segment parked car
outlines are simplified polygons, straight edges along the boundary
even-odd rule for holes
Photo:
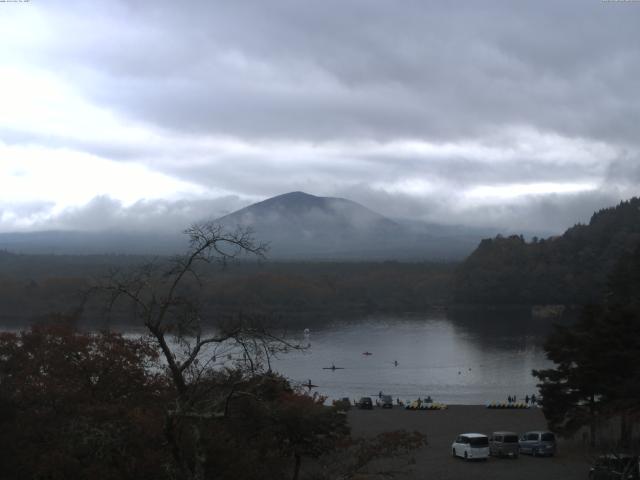
[[[465,433],[459,435],[453,443],[452,446],[452,455],[466,459],[464,460],[479,459],[486,460],[489,455],[489,441],[486,435],[478,433]]]
[[[489,447],[490,455],[493,455],[501,457],[506,456],[517,458],[519,454],[519,439],[517,434],[513,432],[503,431],[496,432],[493,432],[489,437]]]
[[[555,436],[552,432],[546,431],[530,431],[525,433],[520,437],[519,444],[519,449],[520,453],[527,453],[533,456],[553,456],[556,452],[556,441]]]
[[[603,455],[597,458],[595,464],[590,468],[589,475],[589,480],[640,480],[640,459],[637,455],[619,454]]]
[[[358,403],[358,408],[363,409],[373,409],[373,403],[371,398],[369,397],[361,397]]]
[[[384,408],[393,408],[393,398],[389,395],[382,395],[381,398],[381,407]]]
[[[333,404],[336,408],[338,411],[342,411],[345,412],[351,409],[351,403],[348,397],[344,397],[342,398],[334,401]]]

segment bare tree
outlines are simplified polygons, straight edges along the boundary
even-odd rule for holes
[[[201,276],[206,273],[206,266],[214,262],[225,264],[232,259],[247,255],[263,258],[266,251],[266,245],[255,242],[249,230],[239,229],[231,233],[212,223],[192,225],[185,233],[190,238],[187,254],[162,262],[154,261],[125,272],[115,272],[95,288],[108,294],[108,303],[110,311],[117,302],[128,302],[136,322],[143,325],[161,350],[175,393],[175,402],[167,411],[165,433],[177,466],[177,475],[184,479],[199,480],[204,478],[207,455],[202,439],[202,422],[225,416],[231,397],[242,394],[231,385],[225,395],[211,391],[211,382],[202,381],[217,363],[225,359],[239,358],[246,362],[248,373],[255,373],[262,368],[261,363],[265,358],[270,370],[269,356],[298,346],[272,334],[254,319],[240,316],[218,324],[209,331],[204,329],[202,302],[199,294],[203,285]]]

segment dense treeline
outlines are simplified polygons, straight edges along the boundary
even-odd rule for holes
[[[275,316],[294,317],[301,314],[355,315],[376,312],[421,312],[433,307],[452,303],[470,305],[521,305],[550,304],[581,305],[599,302],[605,290],[607,276],[618,259],[640,243],[640,199],[634,198],[615,207],[595,212],[588,225],[575,225],[561,236],[527,241],[521,236],[498,237],[484,240],[463,264],[416,262],[271,262],[239,261],[226,268],[216,265],[211,266],[204,286],[203,309],[219,314],[242,311],[263,312]],[[5,324],[21,325],[42,317],[52,311],[67,311],[82,301],[81,293],[95,280],[114,270],[122,270],[151,261],[162,264],[167,258],[124,255],[67,256],[63,255],[18,255],[0,251],[0,321]],[[100,311],[85,310],[85,321],[102,322]]]
[[[356,313],[423,311],[435,305],[443,305],[450,300],[450,285],[453,267],[445,264],[383,262],[385,263],[351,263],[274,264],[260,271],[246,272],[233,268],[226,276],[218,275],[213,279],[206,296],[210,307],[225,310],[237,311],[248,306],[262,310],[288,313]]]
[[[640,242],[640,199],[633,198],[614,207],[597,211],[592,217],[588,225],[576,225],[565,232],[562,236],[545,239],[534,238],[529,243],[521,236],[499,237],[484,240],[463,264],[457,270],[454,285],[454,299],[457,303],[470,304],[581,304],[598,303],[604,294],[608,275],[618,260],[625,254],[632,251]]]
[[[543,408],[551,429],[560,433],[572,434],[585,425],[589,427],[592,447],[607,440],[599,434],[599,427],[615,417],[620,420],[618,448],[631,448],[633,429],[640,418],[640,410],[637,399],[640,395],[640,367],[637,360],[640,355],[640,246],[634,252],[623,255],[608,278],[605,297],[601,305],[585,307],[578,321],[572,326],[557,326],[545,343],[546,356],[556,364],[554,368],[534,372],[541,382],[540,388],[543,398]]]
[[[288,263],[244,261],[231,264],[224,268],[219,265],[211,265],[203,278],[202,309],[217,315],[239,311],[268,313],[273,316],[295,316],[301,314],[318,314],[343,315],[382,312],[424,311],[436,305],[449,303],[454,264],[385,262],[341,263],[326,262]],[[68,311],[82,302],[82,293],[96,280],[114,270],[121,270],[153,260],[147,257],[131,256],[84,256],[15,255],[5,252],[0,254],[0,320],[5,324],[21,325],[42,317],[53,311]],[[96,307],[86,306],[83,321],[93,323],[103,322],[103,313]],[[125,316],[112,312],[111,321],[119,322]],[[156,258],[155,263],[165,262],[165,258]]]

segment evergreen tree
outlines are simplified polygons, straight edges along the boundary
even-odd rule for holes
[[[640,412],[637,400],[640,396],[640,365],[637,360],[640,356],[640,246],[631,253],[623,256],[617,264],[609,278],[609,290],[604,307],[590,307],[585,309],[577,324],[571,327],[556,327],[545,343],[546,356],[556,364],[555,368],[532,372],[541,381],[539,386],[543,399],[543,409],[551,428],[561,433],[572,433],[582,426],[589,425],[591,433],[591,445],[595,444],[597,422],[599,418],[621,417],[620,441],[623,445],[628,444],[630,435],[629,420]]]
[[[590,441],[594,445],[596,437],[596,426],[603,409],[603,398],[605,391],[603,383],[606,373],[601,370],[603,366],[600,360],[600,339],[595,334],[602,312],[598,307],[590,307],[585,309],[579,322],[574,327],[565,327],[557,326],[547,340],[544,347],[548,358],[556,364],[555,368],[543,370],[534,370],[533,374],[542,382],[538,385],[542,396],[542,406],[550,428],[558,433],[571,434],[587,424],[590,428]]]

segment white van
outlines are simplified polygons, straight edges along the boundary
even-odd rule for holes
[[[476,433],[465,433],[458,436],[452,445],[452,455],[466,459],[464,460],[479,459],[486,460],[489,455],[489,441],[487,435]]]

